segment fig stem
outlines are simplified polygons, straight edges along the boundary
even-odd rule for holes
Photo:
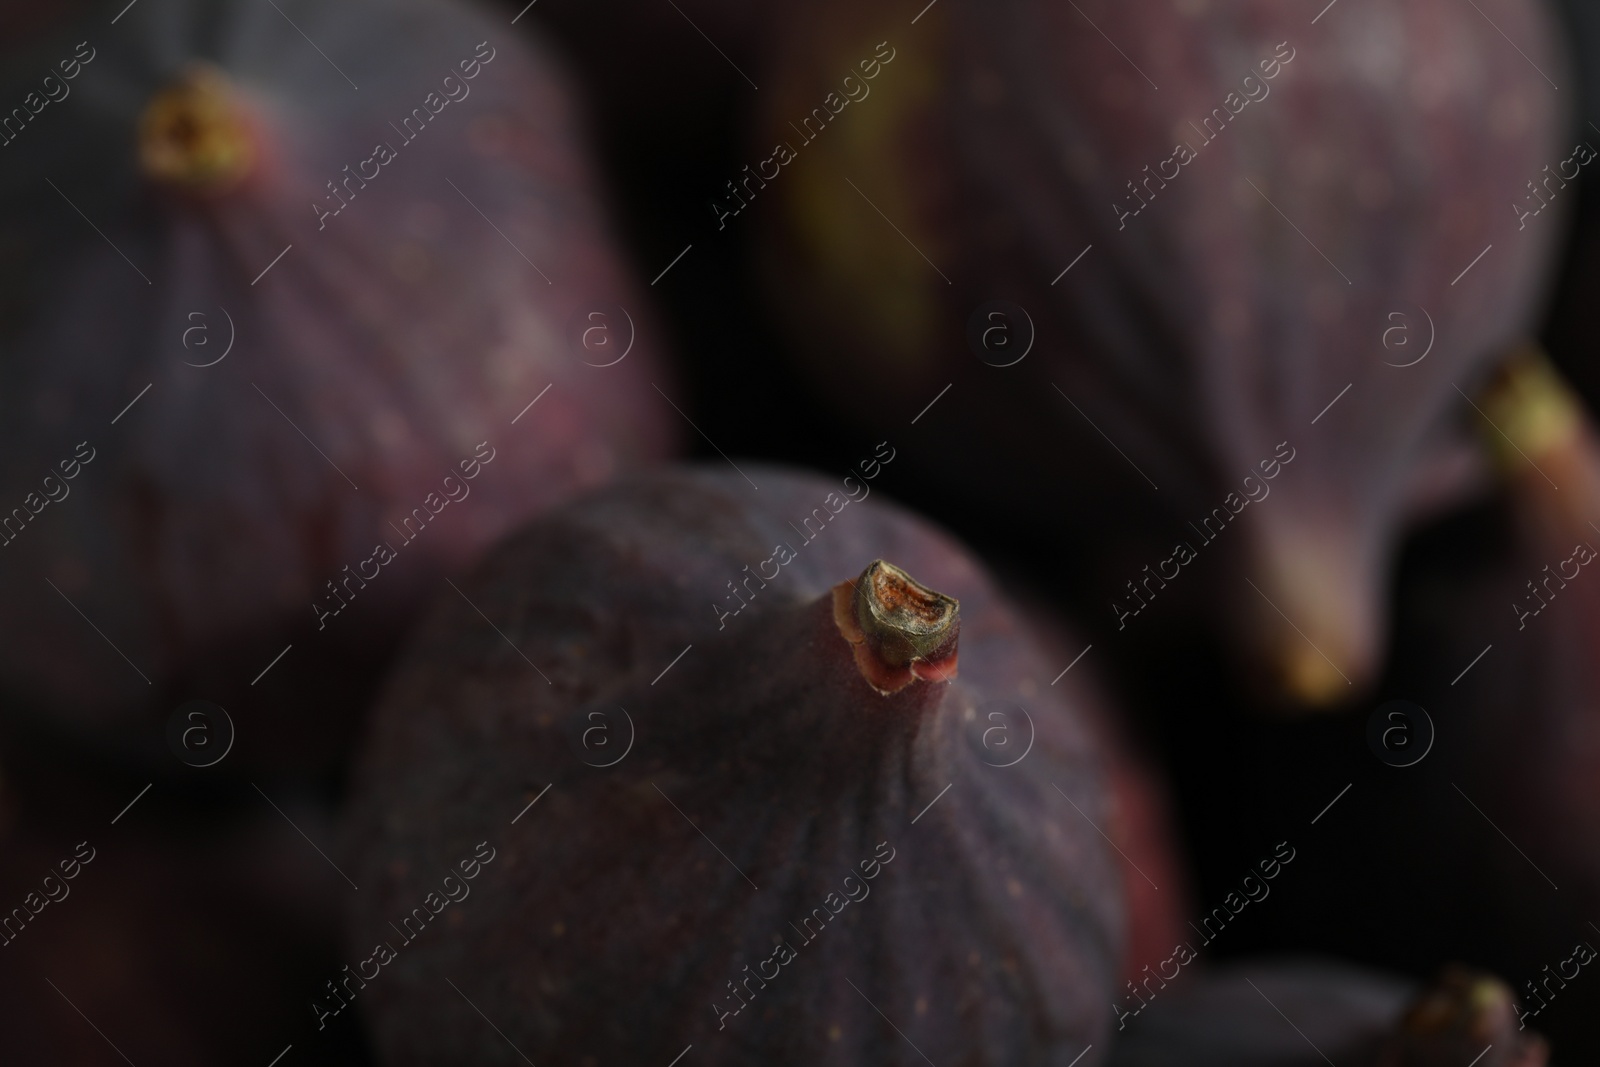
[[[1552,455],[1570,448],[1578,437],[1582,423],[1580,402],[1538,345],[1528,342],[1519,347],[1481,394],[1484,417],[1493,424],[1496,432],[1488,436],[1489,444],[1503,466],[1512,467],[1531,458]]]
[[[901,569],[881,559],[871,562],[857,579],[834,588],[835,621],[842,635],[853,645],[858,668],[869,683],[881,693],[893,693],[918,678],[930,681],[947,681],[955,676],[959,625],[959,601],[920,584]]]
[[[176,83],[158,92],[146,105],[140,117],[137,138],[140,168],[146,177],[165,185],[196,192],[218,192],[236,185],[250,173],[256,163],[257,147],[251,122],[226,76],[214,66],[199,63],[191,65]]]

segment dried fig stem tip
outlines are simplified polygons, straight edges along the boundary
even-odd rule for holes
[[[835,623],[843,636],[853,647],[855,661],[864,678],[881,694],[894,693],[917,679],[942,683],[956,676],[959,601],[921,585],[902,570],[882,560],[874,560],[854,582],[841,583],[833,589]]]
[[[146,105],[140,117],[137,137],[140,167],[144,175],[157,182],[191,192],[220,192],[237,184],[249,174],[256,162],[257,148],[251,122],[226,77],[214,67],[198,63],[186,70],[181,80],[158,93]]]

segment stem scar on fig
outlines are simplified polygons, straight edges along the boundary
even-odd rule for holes
[[[852,646],[855,662],[864,679],[880,694],[890,695],[918,679],[930,682],[948,682],[956,677],[959,624],[959,601],[920,584],[901,569],[879,558],[870,563],[858,578],[841,583],[832,589],[834,621],[842,636]]]
[[[252,121],[224,73],[209,64],[195,63],[186,68],[179,80],[157,93],[145,106],[139,118],[137,140],[140,169],[147,178],[164,185],[191,192],[218,193],[234,187],[253,170],[258,152]]]

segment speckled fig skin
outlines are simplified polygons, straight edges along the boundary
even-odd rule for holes
[[[883,395],[902,397],[908,419],[952,382],[954,387],[920,423],[915,462],[946,491],[1043,525],[1050,554],[1113,631],[1123,622],[1112,603],[1139,609],[1129,590],[1186,541],[1199,553],[1128,629],[1220,622],[1252,678],[1290,704],[1329,706],[1360,695],[1379,667],[1385,639],[1384,582],[1406,521],[1460,495],[1473,470],[1444,416],[1463,404],[1452,383],[1467,382],[1529,320],[1561,228],[1560,202],[1521,230],[1513,208],[1545,166],[1563,158],[1561,98],[1528,60],[1561,83],[1564,70],[1543,8],[1530,0],[1471,5],[1435,0],[1405,5],[1346,0],[1322,17],[1269,0],[1224,4],[1143,0],[1070,4],[958,2],[934,5],[913,28],[900,13],[841,2],[795,17],[789,63],[771,75],[751,146],[791,140],[798,156],[766,189],[771,297],[803,339],[799,357],[850,410],[880,420]],[[1037,333],[1030,352],[1012,367],[986,366],[968,347],[971,316],[995,299],[1022,306]],[[881,39],[897,57],[811,141],[788,126],[810,112]],[[1212,546],[1193,528],[1216,509],[1239,512]],[[1284,442],[1296,458],[1267,483],[1258,469]],[[1208,143],[1195,127],[1216,108],[1229,120]],[[1197,153],[1188,164],[1159,167],[1181,142]],[[1006,327],[1019,357],[1026,325],[1013,313]]]
[[[84,441],[96,458],[0,552],[0,673],[10,714],[44,715],[107,739],[107,726],[155,738],[169,710],[191,696],[219,701],[236,717],[271,716],[271,729],[240,731],[240,760],[305,761],[335,745],[362,701],[360,683],[425,596],[505,529],[573,493],[671,451],[679,420],[650,385],[673,389],[659,364],[648,310],[612,248],[567,84],[550,54],[471,8],[428,0],[327,5],[142,0],[108,28],[120,4],[96,4],[83,21],[28,40],[5,59],[4,99],[18,99],[84,39],[94,58],[0,153],[0,339],[0,496],[7,516]],[[188,75],[205,60],[228,87],[224,126],[244,140],[247,163],[208,186],[149,169],[141,123],[152,100]],[[628,308],[637,339],[619,364],[625,324],[612,312],[613,348],[598,355],[571,340],[587,308]],[[321,621],[312,603],[338,607],[327,586],[357,572],[382,541],[398,553],[338,617]],[[437,513],[411,544],[401,524],[417,508]],[[408,143],[397,129],[405,117],[441,108]],[[256,685],[251,681],[291,642],[295,649]],[[494,455],[466,482],[459,464]],[[396,152],[386,165],[374,161],[379,141]]]
[[[510,1051],[446,977],[535,1062],[634,1062],[683,1050],[707,1063],[904,1064],[935,1062],[1065,1064],[1095,1044],[1080,1064],[1100,1063],[1120,950],[1120,871],[1090,819],[1105,818],[1104,770],[1075,706],[1083,690],[1038,656],[1025,629],[962,547],[926,523],[873,499],[849,503],[837,482],[765,467],[745,467],[753,483],[721,466],[661,472],[588,497],[526,528],[492,554],[427,618],[392,675],[358,765],[348,839],[362,892],[352,902],[348,951],[370,958],[378,940],[393,944],[399,957],[355,995],[387,1065],[503,1061]],[[833,615],[832,592],[877,559],[892,561],[925,586],[959,601],[958,677],[948,683],[916,679],[887,696],[867,684]],[[496,851],[443,929],[425,929],[401,945],[392,926],[481,842]],[[736,616],[721,617],[713,605],[747,564],[765,574],[780,542],[796,552]],[[1034,741],[1020,762],[987,731],[994,703],[1027,708]],[[746,968],[773,977],[739,1015],[729,986]],[[808,542],[791,523],[840,509]],[[839,904],[838,921],[800,933],[806,915]],[[784,937],[796,954],[784,965],[766,964]],[[1009,736],[1020,745],[1025,725],[1012,713]],[[608,745],[577,740],[598,726]]]

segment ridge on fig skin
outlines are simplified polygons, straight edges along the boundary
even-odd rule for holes
[[[840,583],[831,590],[835,625],[852,648],[857,669],[879,694],[891,695],[917,679],[944,683],[956,678],[959,628],[959,601],[923,586],[899,568],[880,559],[870,563],[857,580]]]

